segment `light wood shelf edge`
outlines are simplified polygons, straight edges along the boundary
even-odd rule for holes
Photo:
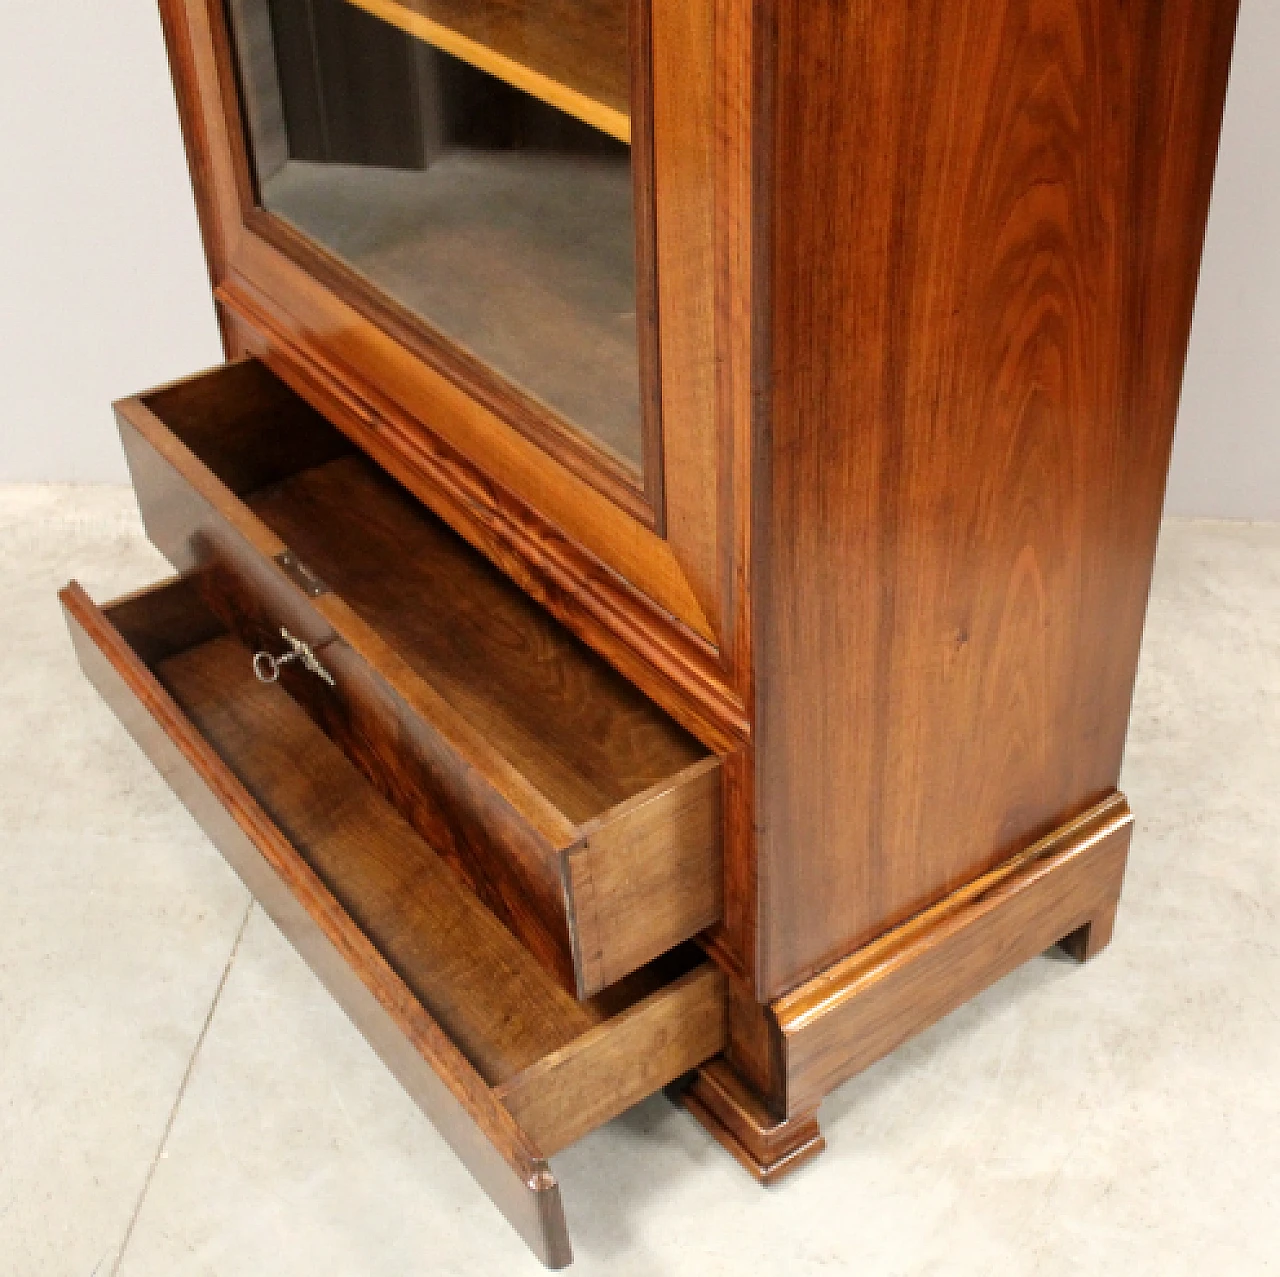
[[[408,9],[396,0],[346,0],[350,4],[568,114],[627,144],[631,142],[631,123],[629,115],[594,99],[499,52],[423,15]]]

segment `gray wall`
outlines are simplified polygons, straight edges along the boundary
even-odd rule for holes
[[[0,380],[5,419],[0,432],[0,480],[125,481],[126,473],[106,408],[109,400],[215,363],[220,354],[155,6],[128,0],[100,5],[7,5],[0,54],[0,208],[4,209],[0,241]],[[1280,6],[1273,0],[1245,0],[1169,497],[1172,514],[1280,520],[1280,91]]]
[[[1168,512],[1173,514],[1280,520],[1280,73],[1280,5],[1273,0],[1244,0],[1228,100],[1218,172],[1168,494]]]
[[[95,4],[5,3],[0,55],[0,429],[0,480],[128,481],[108,406],[111,400],[217,362],[221,354],[156,6],[146,0],[101,0]]]

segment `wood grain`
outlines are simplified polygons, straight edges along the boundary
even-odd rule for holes
[[[759,142],[767,150],[769,278],[761,284],[765,349],[758,370],[756,567],[757,793],[761,867],[759,992],[777,995],[1025,847],[1117,785],[1204,230],[1236,10],[1235,0],[940,0],[869,8],[827,0],[776,0],[764,6],[772,29],[758,41],[770,108]]]
[[[563,991],[470,893],[458,885],[443,863],[279,686],[263,686],[252,677],[241,646],[225,635],[206,637],[213,618],[199,615],[199,591],[187,577],[98,610],[74,583],[61,596],[84,671],[260,901],[544,1263],[560,1267],[571,1258],[557,1185],[520,1113],[558,1149],[718,1052],[725,1043],[724,978],[687,947],[634,975],[597,1000],[581,1004]],[[194,646],[162,655],[152,671],[129,644],[135,634],[149,647],[164,623],[184,608],[195,611],[180,626]]]
[[[666,478],[663,451],[663,395],[661,375],[656,236],[656,164],[654,155],[653,64],[653,25],[652,0],[629,0],[632,134],[631,147],[632,209],[636,290],[637,351],[639,368],[641,477],[652,528],[664,536],[666,515],[664,484]]]
[[[573,839],[576,830],[512,768],[504,768],[474,731],[425,686],[410,704],[349,644],[334,637],[311,644],[335,681],[333,689],[297,664],[282,668],[280,684],[388,801],[396,807],[496,918],[570,990],[577,988],[557,845]],[[216,566],[201,573],[203,600],[244,646],[241,663],[254,651],[281,652],[281,624],[300,637],[311,635],[306,606],[280,591],[268,569],[256,569],[251,559],[220,556]],[[492,782],[478,759],[494,764]],[[517,792],[521,803],[514,807],[506,795]]]
[[[140,401],[157,420],[181,423],[181,434],[186,444],[234,495],[243,496],[298,472],[355,453],[354,444],[256,360],[243,360],[172,382],[147,393]]]
[[[261,300],[224,289],[218,294],[239,352],[256,355],[305,399],[315,404],[385,470],[396,477],[531,596],[711,748],[730,748],[748,733],[742,694],[726,680],[719,657],[684,620],[700,611],[666,547],[658,560],[649,560],[647,540],[613,542],[614,553],[599,557],[588,543],[564,534],[547,513],[559,501],[557,482],[551,472],[529,477],[532,484],[545,484],[536,509],[490,478],[492,468],[510,475],[507,455],[479,467],[439,435],[425,436],[388,401],[367,385],[357,388],[332,365],[314,358],[273,315],[260,308]]]
[[[489,446],[479,442],[486,432],[514,430],[531,452],[525,462],[554,476],[568,472],[560,481],[566,490],[579,488],[578,480],[621,514],[661,536],[660,475],[645,474],[628,452],[634,452],[638,393],[640,400],[640,453],[647,459],[654,445],[644,404],[656,395],[652,357],[641,363],[599,321],[599,313],[576,313],[556,301],[562,319],[556,345],[563,345],[571,330],[605,336],[612,350],[601,366],[592,370],[592,385],[599,388],[625,374],[641,381],[610,404],[598,393],[588,397],[587,411],[570,399],[558,402],[569,381],[558,376],[527,387],[489,363],[466,343],[466,333],[449,333],[414,309],[411,296],[422,285],[408,265],[391,277],[377,281],[290,222],[287,208],[280,214],[254,206],[243,215],[252,236],[248,255],[265,266],[273,260],[258,245],[269,246],[392,338],[426,371],[424,388],[439,395],[435,411],[454,413],[466,403],[460,422],[482,454]],[[506,282],[514,294],[524,273],[534,287],[572,276],[574,264],[562,253],[558,262],[536,263],[539,250],[531,235],[524,245],[510,245],[502,257],[518,266]],[[219,286],[218,301],[254,330],[266,316],[238,278]],[[266,333],[253,331],[254,344],[237,346],[231,354],[270,353],[260,349]],[[467,397],[452,404],[446,383]],[[268,330],[285,320],[279,314],[263,324]],[[453,296],[461,307],[466,289],[460,286]],[[407,448],[403,460],[412,459],[416,449]],[[518,456],[525,451],[521,444],[513,444]]]
[[[304,405],[289,407],[290,393],[261,366],[248,361],[121,404],[122,435],[149,536],[181,571],[201,570],[205,602],[251,651],[282,652],[282,626],[320,652],[336,683],[331,689],[299,666],[284,666],[283,685],[496,916],[571,992],[587,999],[717,921],[721,908],[719,761],[521,592]],[[286,549],[326,591],[314,597],[278,566]],[[227,429],[218,429],[217,386],[226,383]]]
[[[455,708],[476,723],[575,821],[583,822],[705,756],[704,749],[369,462],[351,453],[340,435],[304,405],[287,421],[278,404],[282,385],[251,360],[118,405],[122,432],[150,536],[180,571],[192,570],[226,524],[266,560],[291,547],[339,598],[316,601],[321,612],[355,609],[382,646],[389,644]],[[264,391],[257,416],[242,394],[249,385]],[[219,426],[216,404],[224,387],[228,398],[225,426]]]
[[[592,1016],[543,972],[505,928],[468,892],[460,888],[446,866],[389,803],[383,800],[282,689],[256,683],[241,645],[226,636],[164,660],[154,673],[201,736],[206,739],[321,880],[363,934],[368,936],[426,1009],[491,1085],[585,1033]]]
[[[247,505],[433,687],[575,823],[584,822],[706,756],[702,747],[649,701],[362,456],[354,456],[325,466],[311,468],[248,498]]]
[[[781,1036],[786,1078],[785,1112],[796,1115],[813,1110],[825,1094],[1026,961],[1097,922],[1097,948],[1109,938],[1125,870],[1134,819],[1124,798],[1116,793],[1013,859],[771,1005]]]
[[[699,934],[720,919],[722,910],[721,815],[721,760],[711,757],[684,768],[678,776],[619,805],[579,830],[577,841],[562,853],[562,872],[581,991],[598,991],[670,948],[674,942]]]
[[[523,1239],[549,1267],[563,1267],[572,1257],[557,1183],[544,1158],[503,1107],[470,1062],[417,1001],[408,987],[351,919],[243,785],[202,737],[81,588],[73,584],[61,596],[83,671],[228,860]]]
[[[717,1060],[701,1068],[681,1097],[683,1104],[712,1135],[763,1187],[777,1182],[825,1150],[826,1144],[818,1125],[816,1107],[804,1113],[778,1117],[769,1112],[758,1093],[748,1086],[725,1061]]]
[[[1080,818],[1111,820],[1207,207],[1236,11],[1235,0],[937,0],[871,7],[821,0],[722,0],[631,9],[633,57],[647,33],[653,81],[632,88],[638,146],[653,168],[637,174],[639,247],[656,275],[647,310],[652,417],[663,418],[661,505],[568,451],[458,362],[437,358],[347,282],[267,235],[236,175],[242,131],[207,0],[164,0],[224,324],[237,351],[253,352],[531,596],[710,747],[723,754],[724,927],[702,941],[736,977],[728,1059],[760,1092],[736,1105],[739,1146],[788,1114],[801,1127],[824,1088],[990,979],[1054,928],[1084,958],[1110,936],[1125,831],[1113,830],[1077,854],[1042,843]],[[382,641],[353,611],[351,631],[369,653]]]
[[[651,400],[657,374],[647,357],[637,369],[635,333],[628,353],[624,317],[638,302],[617,302],[618,288],[651,291],[655,262],[636,251],[653,210],[647,99],[633,82],[648,75],[643,46],[631,49],[633,91],[643,114],[630,166],[626,146],[410,39],[342,0],[307,0],[327,15],[321,24],[299,13],[296,41],[307,44],[310,27],[368,23],[413,51],[423,102],[393,116],[407,133],[417,118],[448,169],[451,147],[482,147],[449,178],[437,163],[420,175],[365,172],[363,199],[347,188],[362,185],[358,173],[324,173],[293,165],[270,182],[254,181],[252,165],[238,144],[225,159],[236,174],[240,220],[253,236],[293,261],[333,295],[353,304],[421,361],[437,369],[546,453],[582,476],[629,513],[651,526],[658,516],[662,474],[637,467],[637,399]],[[497,255],[487,267],[454,242],[452,255],[438,233],[420,241],[416,267],[401,249],[406,198],[418,201],[428,222],[441,194],[461,181],[467,193],[451,202],[454,233],[495,246]],[[332,112],[357,139],[368,129],[345,81],[369,74],[354,34],[331,51],[332,74],[319,67],[311,77],[336,84]],[[226,24],[216,10],[210,14],[228,140],[244,132],[245,118]],[[596,302],[584,305],[581,294],[587,257],[575,262],[560,248],[552,222],[571,238],[593,237],[611,248],[595,287]],[[578,184],[585,202],[602,201],[611,215],[628,187],[628,166],[634,173],[635,217],[600,216],[614,229],[603,235],[585,229],[566,190]],[[537,154],[556,138],[553,148],[618,153],[591,176],[575,165]],[[518,143],[489,180],[493,199],[466,173],[489,145],[507,146]],[[542,316],[549,358],[539,363],[521,349],[538,323],[518,320],[503,308],[537,307]],[[498,207],[513,200],[521,206],[544,203],[546,227],[511,221]],[[640,427],[647,459],[657,425],[647,407]],[[576,340],[579,380],[564,367]],[[621,159],[620,184],[600,181]],[[492,312],[489,323],[474,317],[477,306]],[[526,188],[517,195],[513,184],[521,172]],[[306,84],[292,87],[293,97],[305,97]],[[620,280],[614,269],[620,262],[628,279]],[[383,234],[373,233],[381,210]],[[306,57],[293,57],[306,72]]]
[[[663,526],[716,641],[723,631],[720,570],[720,485],[716,412],[715,289],[716,258],[714,165],[716,130],[714,0],[651,0],[654,220],[659,360],[662,414]]]
[[[764,22],[757,33],[755,0],[715,0],[715,139],[713,179],[715,194],[715,416],[718,447],[718,552],[722,653],[732,682],[748,705],[754,703],[753,490],[767,483],[768,468],[756,453],[753,433],[758,345],[768,329],[753,322],[759,298],[758,276],[768,276],[756,260],[763,255],[756,211],[767,203],[766,148],[758,145],[755,122],[768,118],[767,108],[758,101],[756,39],[769,37]],[[759,916],[754,753],[749,743],[728,753],[725,762],[725,898],[723,927],[717,935],[717,951],[730,970],[755,989]]]
[[[441,152],[424,169],[292,161],[258,187],[261,206],[250,217],[263,236],[300,259],[335,291],[354,295],[387,314],[410,345],[462,372],[465,384],[552,454],[592,459],[597,479],[615,477],[637,513],[645,510],[642,440],[633,166],[627,148],[601,140],[583,125],[538,113],[515,95],[480,98],[487,88],[440,77],[437,140]],[[483,128],[493,135],[474,140],[469,132]]]
[[[111,605],[113,626],[128,635],[129,646],[144,664],[153,665],[171,656],[219,636],[224,632],[223,623],[205,607],[200,574],[171,577],[167,582],[155,583],[114,600]]]
[[[675,526],[665,538],[652,532],[653,518],[629,503],[620,476],[604,477],[541,435],[536,440],[451,364],[446,371],[380,312],[374,313],[342,283],[320,280],[287,249],[268,241],[255,220],[232,67],[213,0],[163,0],[183,98],[192,104],[188,141],[202,174],[201,199],[212,242],[218,240],[217,292],[221,318],[235,353],[256,352],[432,507],[682,721],[704,732],[712,745],[741,736],[746,721],[741,695],[726,679],[714,632],[698,600],[705,581],[716,581],[723,492],[709,502],[705,486],[687,484],[662,504]],[[714,420],[698,421],[698,429],[719,438]]]
[[[199,87],[217,73],[212,63],[204,56],[207,49],[180,0],[160,0],[159,11],[167,56],[174,85],[175,99],[211,286],[215,290],[226,273],[234,231],[230,220],[236,197],[234,181],[226,183],[229,172],[225,162],[226,135],[217,126],[223,119],[222,111],[210,112]],[[225,327],[222,331],[224,350],[230,350]]]
[[[506,1081],[496,1094],[548,1157],[721,1051],[726,1041],[725,978],[712,965],[706,963],[608,1022]]]
[[[549,838],[563,839],[569,826],[481,737],[441,708],[441,698],[336,594],[311,599],[277,563],[288,547],[178,435],[180,431],[229,477],[269,473],[277,479],[283,474],[276,460],[268,472],[264,464],[241,455],[233,464],[222,450],[217,429],[207,420],[203,409],[218,396],[204,393],[229,376],[242,387],[234,365],[191,379],[202,384],[201,391],[174,403],[167,400],[175,387],[165,388],[155,405],[169,412],[172,427],[158,417],[142,399],[125,400],[116,406],[125,450],[149,538],[181,573],[217,563],[249,582],[260,603],[268,599],[305,640],[318,648],[338,634],[413,708],[431,721],[449,723],[451,744],[532,823]],[[242,446],[263,447],[269,457],[276,454],[270,414],[264,414],[259,431],[247,430],[241,437]],[[200,411],[189,417],[177,408],[188,401],[200,404]],[[299,460],[305,464],[306,449],[298,449]]]

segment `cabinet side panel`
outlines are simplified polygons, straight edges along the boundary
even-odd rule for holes
[[[772,177],[763,210],[771,246],[755,437],[757,474],[770,477],[757,505],[757,780],[761,890],[760,992],[775,995],[1018,851],[1113,790],[1118,779],[1191,315],[1236,13],[1236,0],[890,0],[760,0],[776,38],[764,67],[774,104],[761,132]]]

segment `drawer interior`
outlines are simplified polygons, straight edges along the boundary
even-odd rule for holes
[[[722,1050],[727,1036],[726,979],[691,946],[680,946],[587,1001],[574,999],[450,872],[431,847],[279,684],[263,685],[251,674],[251,653],[205,604],[207,568],[100,608],[73,582],[60,595],[81,667],[159,772],[507,1219],[547,1265],[560,1268],[572,1258],[559,1188],[545,1158]]]
[[[262,364],[247,359],[117,405],[121,428],[148,534],[181,573],[205,570],[206,602],[240,641],[259,650],[278,650],[283,630],[323,649],[333,679],[329,687],[294,664],[280,678],[295,700],[497,918],[576,996],[585,1000],[718,922],[722,911],[721,761],[396,482]]]
[[[700,965],[693,946],[682,946],[591,1000],[579,1001],[566,992],[457,880],[431,848],[278,685],[263,685],[252,676],[250,655],[202,605],[197,581],[189,578],[106,609],[109,620],[358,927],[491,1087],[506,1088],[525,1070],[622,1017]],[[545,1130],[546,1153],[568,1141]]]
[[[408,665],[471,724],[574,825],[581,825],[709,757],[709,751],[519,589],[261,365],[251,361],[141,397],[147,408],[332,590],[389,643]]]

